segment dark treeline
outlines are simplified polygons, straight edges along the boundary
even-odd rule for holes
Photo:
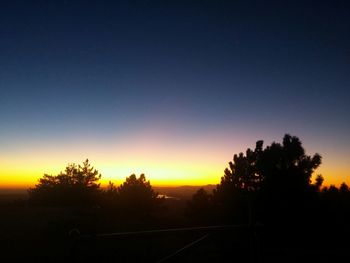
[[[333,185],[327,187],[323,186],[324,178],[320,175],[315,175],[315,171],[321,164],[322,157],[317,153],[311,156],[307,155],[299,138],[285,134],[282,143],[273,143],[265,147],[262,141],[257,141],[254,149],[247,149],[245,153],[235,154],[225,171],[220,183],[211,191],[200,189],[188,200],[179,205],[181,201],[161,199],[143,173],[138,177],[132,173],[119,187],[110,182],[103,190],[99,183],[101,175],[87,160],[81,165],[69,164],[64,171],[57,175],[44,175],[35,187],[29,190],[28,204],[32,207],[55,207],[82,208],[86,210],[95,210],[94,214],[78,215],[85,218],[96,217],[96,210],[100,221],[100,228],[96,229],[96,223],[84,227],[81,222],[87,221],[78,219],[74,226],[87,233],[113,230],[135,230],[168,227],[238,224],[259,225],[258,239],[264,249],[286,246],[300,246],[306,248],[322,249],[326,247],[348,244],[344,239],[350,233],[350,189],[344,182],[339,188]],[[71,224],[66,230],[72,229]],[[173,213],[169,212],[173,207]]]
[[[245,153],[235,154],[229,165],[225,170],[220,182],[211,193],[201,189],[193,195],[186,208],[185,213],[195,224],[260,222],[266,225],[277,226],[287,224],[301,226],[307,221],[313,221],[315,225],[320,224],[324,221],[336,223],[349,220],[350,196],[349,187],[344,183],[338,188],[333,185],[326,187],[322,186],[324,180],[322,175],[316,175],[313,181],[314,172],[321,165],[321,156],[317,153],[312,156],[306,155],[301,142],[297,137],[285,135],[282,143],[274,143],[264,148],[263,141],[257,141],[254,150],[248,148]],[[106,189],[101,188],[99,182],[101,175],[87,160],[81,165],[69,164],[64,171],[57,175],[44,175],[36,186],[29,190],[29,204],[33,205],[56,206],[97,206],[105,208],[112,212],[123,214],[146,215],[161,208],[162,198],[160,199],[143,173],[138,178],[133,174],[126,178],[126,181],[117,187],[111,181]]]
[[[339,188],[333,185],[327,187],[323,186],[324,179],[322,175],[314,175],[315,170],[321,165],[321,156],[317,153],[312,156],[306,155],[299,138],[285,134],[282,143],[274,143],[264,148],[263,141],[257,141],[255,150],[247,149],[245,153],[235,154],[225,171],[220,183],[211,193],[200,188],[188,204],[187,213],[195,222],[204,224],[217,223],[249,223],[253,224],[260,223],[264,228],[265,242],[274,242],[274,246],[287,242],[300,245],[304,244],[310,248],[320,246],[343,246],[349,243],[345,236],[349,234],[350,210],[350,191],[346,183],[342,183]]]
[[[125,179],[127,180],[117,188],[111,181],[106,189],[102,189],[98,182],[101,178],[101,174],[90,165],[88,158],[82,165],[70,164],[66,167],[65,171],[57,175],[45,175],[39,179],[39,183],[35,187],[28,190],[29,196],[29,205],[65,207],[102,207],[111,211],[125,214],[146,215],[157,209],[163,199],[158,197],[158,193],[154,191],[149,181],[147,181],[145,175],[141,174],[138,179],[134,173]]]

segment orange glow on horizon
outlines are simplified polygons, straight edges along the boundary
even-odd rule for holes
[[[124,164],[119,166],[105,165],[98,165],[91,161],[92,165],[100,172],[102,176],[100,182],[102,186],[107,185],[110,180],[117,185],[121,184],[125,179],[125,178],[134,173],[138,176],[143,172],[146,176],[147,180],[150,180],[152,185],[163,186],[196,185],[216,184],[219,183],[223,168],[219,167],[214,167],[206,166],[200,167],[192,166],[180,166],[169,163],[164,163],[159,166],[147,164],[139,164],[139,166],[135,166]],[[38,169],[26,170],[21,168],[2,171],[2,175],[0,178],[0,187],[11,188],[16,188],[31,187],[35,185],[40,177],[44,174],[50,174],[55,175],[64,170],[65,166],[64,164],[63,166],[58,168],[49,167]]]
[[[179,165],[168,163],[162,163],[162,165],[151,164],[146,162],[139,162],[139,166],[133,165],[132,162],[126,162],[120,165],[104,164],[91,160],[92,165],[102,174],[100,182],[102,187],[106,185],[111,181],[118,186],[124,181],[126,177],[134,173],[138,176],[143,172],[146,176],[147,180],[150,180],[151,184],[155,186],[173,186],[190,185],[197,186],[211,184],[218,184],[225,168],[228,166],[224,162],[219,165],[210,164],[201,166],[197,165]],[[0,188],[26,188],[33,187],[44,173],[55,175],[64,170],[65,166],[48,166],[40,168],[34,166],[30,169],[22,167],[17,167],[11,165],[9,169],[1,171],[0,182]],[[321,174],[325,177],[324,185],[329,186],[330,184],[339,185],[343,182],[347,182],[348,171],[344,168],[333,168],[327,167],[325,168],[321,166],[313,175]]]
[[[106,185],[110,181],[118,185],[134,172],[137,176],[144,173],[153,186],[205,185],[219,183],[224,170],[234,154],[255,146],[256,136],[247,134],[237,133],[232,137],[232,131],[223,131],[215,128],[202,134],[190,138],[170,129],[164,130],[157,128],[139,131],[125,138],[114,139],[109,142],[92,140],[88,138],[81,139],[74,143],[70,140],[60,142],[34,142],[26,141],[25,146],[21,145],[21,140],[12,150],[5,153],[0,153],[1,164],[0,169],[0,188],[33,187],[44,173],[55,175],[64,170],[68,163],[80,164],[88,157],[90,162],[102,175],[101,184]],[[325,177],[324,185],[334,184],[338,185],[343,182],[349,183],[347,162],[324,154],[323,148],[319,151],[323,157],[322,164],[315,174],[321,174]],[[319,150],[318,149],[306,153],[312,155]],[[270,143],[266,141],[265,146]]]

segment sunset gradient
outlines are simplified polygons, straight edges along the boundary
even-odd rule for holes
[[[219,183],[224,169],[232,159],[233,154],[244,151],[249,147],[253,149],[256,140],[264,138],[235,129],[222,130],[214,128],[209,129],[192,137],[184,132],[173,129],[157,128],[153,127],[139,132],[135,132],[123,137],[99,138],[70,138],[49,142],[37,140],[21,142],[5,154],[1,152],[1,170],[0,185],[4,188],[21,188],[31,186],[44,174],[58,174],[69,163],[81,164],[87,157],[102,176],[101,183],[105,186],[109,180],[119,185],[128,176],[133,173],[138,174],[145,173],[146,177],[155,185],[171,186],[180,185],[202,185]],[[326,179],[325,184],[339,184],[344,181],[348,183],[348,174],[349,168],[346,157],[342,160],[342,156],[327,154],[327,148],[317,147],[318,143],[313,143],[300,137],[304,142],[307,154],[321,153],[323,157],[323,163],[316,174],[323,174]],[[265,142],[265,146],[272,142],[270,135]],[[283,135],[279,136],[276,133],[276,142],[280,142]]]
[[[110,180],[119,183],[132,173],[144,173],[153,185],[201,185],[218,183],[233,155],[254,147],[257,140],[265,140],[265,146],[274,141],[280,142],[286,133],[299,137],[309,156],[318,153],[323,157],[321,167],[316,171],[325,177],[325,184],[350,183],[350,132],[349,15],[342,3],[319,4],[277,1],[272,6],[259,1],[254,5],[241,1],[169,1],[143,1],[130,3],[126,1],[25,1],[20,5],[9,1],[0,5],[0,187],[32,187],[44,173],[57,175],[69,163],[82,163],[87,157],[101,173],[103,185]]]

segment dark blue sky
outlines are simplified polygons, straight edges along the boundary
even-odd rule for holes
[[[281,1],[57,1],[2,1],[0,5],[0,141],[4,149],[10,149],[14,143],[20,140],[57,140],[81,135],[105,137],[127,134],[130,130],[139,129],[161,123],[172,123],[190,137],[214,126],[229,130],[238,127],[253,135],[255,139],[279,140],[286,131],[298,136],[303,140],[309,140],[311,149],[335,152],[330,158],[337,159],[338,155],[349,162],[350,106],[350,4],[345,1]],[[325,147],[318,147],[323,142]]]

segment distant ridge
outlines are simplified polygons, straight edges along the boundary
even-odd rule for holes
[[[201,188],[205,189],[210,194],[214,188],[215,189],[216,185],[212,184],[208,184],[206,185],[192,185],[170,186],[153,186],[153,189],[161,195],[164,195],[181,199],[189,199]],[[27,199],[28,188],[0,188],[0,199],[4,199],[9,200],[13,199],[22,198]],[[106,187],[101,187],[104,189]]]
[[[177,198],[182,199],[188,199],[192,198],[193,194],[195,194],[201,187],[209,193],[211,193],[214,188],[215,190],[216,186],[217,185],[209,184],[208,185],[196,186],[189,185],[177,186],[153,186],[153,189],[160,194]]]

